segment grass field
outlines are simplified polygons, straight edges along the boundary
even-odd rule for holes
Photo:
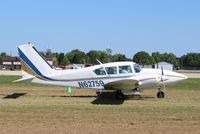
[[[96,99],[96,93],[92,90],[75,90],[73,89],[71,94],[67,93],[66,92],[64,87],[55,87],[43,85],[32,84],[28,82],[17,83],[10,82],[18,78],[17,76],[0,76],[0,134],[9,133],[46,133],[50,134],[57,133],[92,133],[90,134],[97,133],[115,133],[119,134],[124,133],[157,134],[200,134],[200,79],[189,79],[185,81],[177,83],[176,85],[167,86],[166,98],[162,99],[155,98],[157,90],[153,89],[145,90],[142,94],[142,98],[131,99],[123,101],[120,101],[108,99]]]

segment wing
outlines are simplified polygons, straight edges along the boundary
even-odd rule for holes
[[[104,85],[104,89],[107,90],[119,90],[117,89],[124,90],[133,89],[139,86],[139,81],[134,79],[125,79],[121,80],[113,81]]]

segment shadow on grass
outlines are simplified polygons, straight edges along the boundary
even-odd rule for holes
[[[28,93],[13,93],[13,94],[5,96],[3,99],[16,99],[27,94]]]
[[[111,98],[97,97],[94,101],[90,102],[93,104],[104,105],[119,105],[124,103],[124,100],[120,100]]]
[[[114,96],[110,94],[108,95],[98,96],[95,100],[91,102],[92,104],[109,105],[119,105],[124,103],[124,101],[129,100],[142,100],[154,98],[156,97],[149,96],[133,95],[126,95],[125,94],[124,99],[116,99],[115,96]]]
[[[96,99],[91,102],[92,104],[101,105],[119,105],[124,103],[124,101],[129,100],[142,100],[155,98],[156,97],[149,96],[133,95],[126,95],[125,94],[124,99],[117,99],[115,98],[115,94],[111,93],[105,93],[99,96],[93,95],[67,95],[59,96],[55,95],[55,96],[54,95],[50,97],[57,97],[70,98],[94,98]]]
[[[106,105],[106,104],[108,105],[113,104],[111,105],[116,105],[123,104],[124,100],[117,100],[112,97],[113,96],[107,97],[98,97],[95,95],[84,95],[86,96],[80,95],[70,95],[72,96],[66,95],[68,96],[50,96],[52,97],[56,97],[71,98],[97,98],[95,100],[90,103],[95,104],[99,104]]]

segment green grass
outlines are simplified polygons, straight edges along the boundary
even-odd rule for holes
[[[176,89],[180,90],[178,89],[183,90],[200,90],[200,79],[198,78],[191,78],[189,79],[175,83],[171,85],[168,85],[167,88],[173,89],[178,90]]]
[[[20,76],[8,76],[0,75],[0,84],[4,86],[12,86],[25,87],[29,86],[42,87],[49,87],[49,85],[39,84],[31,83],[31,81],[27,80],[28,81],[16,82],[12,82],[14,81],[21,78]]]
[[[0,75],[0,83],[3,84],[8,84],[9,83],[10,85],[11,82],[20,78],[19,76],[8,76]]]

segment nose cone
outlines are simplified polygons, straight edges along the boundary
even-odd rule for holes
[[[167,79],[166,83],[170,83],[179,81],[183,80],[188,79],[188,77],[182,74],[176,72],[170,71],[168,71],[164,70],[164,75],[168,77],[168,81]]]

